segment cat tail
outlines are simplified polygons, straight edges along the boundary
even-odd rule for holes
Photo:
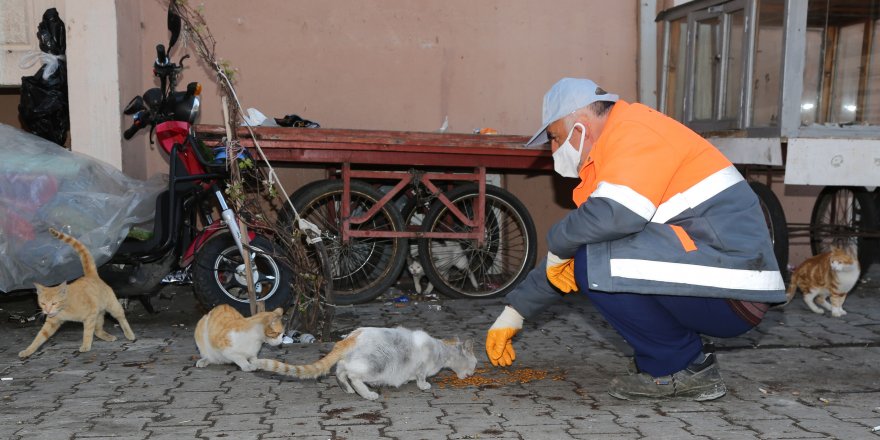
[[[786,300],[785,305],[791,302],[795,295],[797,290],[797,284],[796,277],[793,275],[787,290],[786,291]]]
[[[53,228],[49,228],[50,234],[56,238],[72,246],[79,256],[83,267],[84,276],[97,276],[98,274],[95,262],[90,252],[80,241],[69,235],[61,232]]]
[[[283,362],[270,359],[255,359],[252,363],[258,369],[295,377],[302,379],[313,379],[328,374],[333,366],[349,351],[353,348],[360,331],[355,331],[343,340],[336,343],[330,353],[312,364],[302,365],[294,365]]]

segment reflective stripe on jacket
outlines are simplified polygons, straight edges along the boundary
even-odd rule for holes
[[[760,302],[781,302],[785,300],[784,287],[759,201],[747,183],[729,161],[707,141],[680,123],[643,105],[618,101],[612,109],[602,133],[580,171],[581,183],[572,193],[577,206],[548,232],[548,250],[563,258],[573,257],[578,247],[587,244],[588,277],[591,289],[602,291],[732,298]]]

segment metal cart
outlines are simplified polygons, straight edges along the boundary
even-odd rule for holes
[[[864,274],[879,252],[876,192],[871,192],[880,181],[880,0],[697,0],[662,11],[656,19],[662,24],[663,49],[659,109],[701,133],[742,168],[762,202],[781,268],[787,267],[789,237],[809,237],[812,253],[821,253],[833,245],[849,248],[858,256]],[[815,201],[809,224],[787,223],[778,199],[770,189],[770,180],[784,174],[784,184],[824,186]]]
[[[499,187],[486,184],[487,169],[504,170],[553,171],[549,149],[527,149],[522,146],[527,138],[519,136],[452,134],[392,131],[258,127],[255,134],[268,159],[278,163],[326,165],[331,178],[306,184],[290,196],[299,214],[321,228],[330,259],[335,302],[343,304],[369,301],[386,291],[399,277],[407,260],[418,259],[428,279],[439,292],[453,297],[491,297],[504,295],[526,276],[536,261],[536,235],[534,223],[525,206],[512,194]],[[209,141],[226,135],[223,127],[203,125],[196,128],[200,137]],[[239,132],[245,146],[252,146],[246,131]],[[281,221],[290,221],[290,211],[281,213]]]

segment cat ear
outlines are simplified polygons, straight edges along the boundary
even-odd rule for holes
[[[278,316],[284,315],[283,314],[283,308],[279,307],[272,311],[272,313]]]
[[[473,352],[474,341],[473,339],[469,339],[465,341],[464,345],[464,349],[469,352]]]

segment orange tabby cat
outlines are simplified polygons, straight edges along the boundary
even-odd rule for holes
[[[845,250],[835,247],[831,251],[825,252],[807,259],[793,272],[787,293],[788,301],[792,301],[797,289],[802,291],[804,301],[813,312],[820,314],[824,312],[816,303],[831,311],[832,316],[839,317],[846,314],[842,307],[848,293],[855,285],[860,273],[858,261]],[[825,300],[830,299],[830,305]]]
[[[65,282],[55,287],[48,287],[35,283],[40,307],[47,318],[45,323],[33,342],[24,350],[18,354],[21,359],[29,356],[59,329],[62,323],[67,321],[82,322],[84,326],[83,340],[79,352],[90,351],[94,336],[106,341],[115,341],[116,337],[106,332],[103,327],[105,313],[110,313],[119,323],[128,341],[136,338],[125,317],[123,309],[110,286],[100,279],[94,260],[86,247],[73,237],[50,228],[49,232],[55,237],[71,245],[78,254],[82,263],[84,276],[69,284]]]
[[[264,342],[274,346],[281,344],[283,336],[282,308],[277,308],[271,312],[261,312],[247,318],[243,316],[234,308],[226,304],[222,304],[217,306],[200,319],[195,330],[195,340],[201,356],[195,367],[204,367],[212,363],[224,364],[229,363],[235,363],[244,371],[253,371],[256,367],[251,363],[256,357]]]

